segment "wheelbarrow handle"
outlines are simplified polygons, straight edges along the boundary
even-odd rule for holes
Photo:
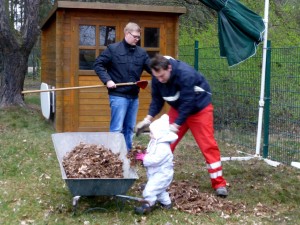
[[[124,198],[130,200],[139,201],[137,202],[145,203],[149,204],[150,203],[146,200],[142,198],[132,196],[122,195],[116,195],[116,197]]]

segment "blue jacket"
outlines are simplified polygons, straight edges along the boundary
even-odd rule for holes
[[[149,110],[148,114],[154,117],[156,115],[160,112],[165,102],[178,111],[179,115],[175,122],[176,124],[181,125],[186,121],[187,117],[200,111],[211,103],[211,92],[210,87],[208,83],[202,74],[187,64],[179,60],[169,59],[172,67],[170,78],[167,83],[160,83],[153,75],[152,80],[152,99]]]
[[[123,41],[115,43],[110,45],[100,54],[95,61],[94,65],[94,69],[96,73],[99,77],[101,81],[105,84],[110,80],[114,81],[116,84],[119,83],[136,82],[140,80],[141,75],[144,69],[151,74],[151,70],[148,65],[150,60],[148,55],[146,51],[142,48],[138,46],[132,46],[128,44],[124,39]],[[137,98],[139,91],[139,87],[135,85],[131,85],[129,86],[121,86],[114,89],[108,89],[109,95],[112,95],[130,98]]]

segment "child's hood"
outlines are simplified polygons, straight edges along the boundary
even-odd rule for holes
[[[163,114],[161,117],[150,124],[150,131],[152,132],[153,138],[160,142],[174,142],[178,137],[178,135],[170,131],[169,118],[170,117],[166,114]]]

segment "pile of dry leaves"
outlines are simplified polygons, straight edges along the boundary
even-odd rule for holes
[[[207,213],[220,212],[222,217],[226,218],[233,214],[235,214],[247,211],[246,205],[241,202],[239,203],[235,203],[231,201],[226,198],[222,198],[218,197],[212,193],[202,192],[199,186],[194,182],[190,180],[180,180],[178,181],[174,180],[171,184],[167,191],[169,192],[171,200],[173,205],[173,209],[196,215],[198,214]],[[135,184],[132,190],[137,196],[142,196],[141,182],[140,184]]]
[[[174,207],[175,208],[181,211],[187,212],[193,214],[212,212],[221,211],[227,214],[231,214],[233,213],[240,212],[245,209],[245,205],[241,203],[234,203],[228,200],[217,197],[213,194],[208,193],[200,192],[198,185],[194,184],[189,181],[173,181],[168,191],[172,200]]]
[[[64,156],[62,163],[68,178],[123,178],[123,162],[119,158],[119,154],[115,154],[109,149],[101,145],[89,144],[81,143],[77,146],[75,148]]]

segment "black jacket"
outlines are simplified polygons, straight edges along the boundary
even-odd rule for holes
[[[211,103],[211,92],[209,84],[201,73],[196,71],[194,68],[183,62],[178,60],[170,59],[169,60],[172,66],[170,78],[167,83],[160,83],[153,75],[152,80],[152,99],[149,110],[148,114],[154,117],[156,115],[160,112],[165,102],[178,111],[179,115],[175,122],[176,124],[181,125],[184,123],[188,116],[196,113],[200,111],[204,108]]]
[[[148,65],[150,60],[148,55],[146,51],[142,48],[138,46],[132,46],[128,44],[124,39],[123,41],[112,44],[107,47],[97,58],[94,64],[94,69],[96,73],[104,84],[105,84],[110,80],[114,81],[116,84],[119,83],[136,82],[140,80],[141,75],[144,69],[151,74],[151,70]],[[132,98],[137,98],[139,91],[139,87],[135,85],[131,85],[129,86],[121,86],[114,89],[108,89],[109,94],[123,97]]]

